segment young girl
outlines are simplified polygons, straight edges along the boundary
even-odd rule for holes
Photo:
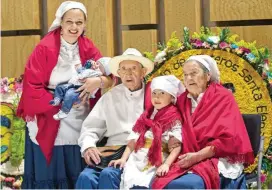
[[[162,176],[166,175],[172,163],[175,161],[181,150],[181,145],[173,149],[169,155],[167,148],[167,143],[170,137],[173,136],[181,142],[181,117],[177,109],[174,105],[178,95],[185,91],[185,90],[179,79],[172,75],[164,76],[157,77],[152,80],[151,87],[152,94],[151,99],[153,107],[144,112],[137,121],[131,133],[128,138],[128,144],[124,153],[121,159],[112,161],[108,164],[115,167],[118,165],[122,168],[124,167],[123,173],[121,177],[120,189],[128,189],[133,187],[142,188],[148,188],[151,181],[155,175]]]

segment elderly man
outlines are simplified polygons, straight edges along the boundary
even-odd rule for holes
[[[110,167],[101,170],[94,167],[94,163],[99,165],[101,152],[96,148],[96,143],[104,136],[108,137],[106,146],[126,145],[127,141],[126,140],[139,116],[141,115],[144,110],[144,104],[145,86],[143,82],[144,77],[153,70],[154,66],[153,62],[143,56],[137,49],[129,48],[121,56],[113,57],[109,64],[110,70],[115,76],[121,77],[122,84],[118,85],[102,96],[84,122],[82,128],[79,143],[84,158],[89,167],[85,168],[79,177],[76,184],[76,188],[83,189],[85,188],[90,189],[115,189],[119,188],[121,177],[121,169]]]

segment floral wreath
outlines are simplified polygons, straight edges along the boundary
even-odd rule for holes
[[[214,52],[219,51],[233,54],[233,56],[238,57],[250,64],[252,67],[258,74],[264,82],[264,89],[267,89],[268,95],[268,102],[271,103],[272,97],[272,66],[268,64],[272,62],[269,59],[269,52],[267,48],[256,48],[256,41],[250,43],[243,40],[237,41],[238,35],[236,34],[231,34],[228,28],[221,29],[217,27],[217,33],[212,32],[209,28],[201,26],[200,33],[195,32],[190,38],[189,30],[186,26],[183,30],[183,42],[176,36],[176,32],[173,32],[170,39],[166,43],[159,43],[158,46],[157,55],[155,56],[150,52],[144,52],[144,56],[155,62],[155,68],[150,74],[146,76],[145,81],[149,81],[156,76],[173,73],[177,73],[178,77],[181,77],[180,72],[176,70],[172,69],[172,67],[179,67],[175,65],[180,64],[180,55],[185,54],[183,58],[189,55],[193,55],[198,51],[204,53],[213,51]],[[261,178],[263,185],[267,185],[270,180],[272,180],[272,151],[271,134],[269,135],[266,143],[268,147],[262,161],[262,174]],[[253,172],[257,165],[256,158],[255,164],[246,170],[248,172]]]
[[[256,41],[250,43],[243,40],[239,41],[236,40],[239,36],[236,34],[231,35],[228,28],[221,29],[217,28],[218,36],[207,27],[201,27],[200,33],[195,32],[190,39],[189,29],[186,27],[184,27],[184,43],[176,36],[176,32],[173,32],[167,44],[163,44],[159,43],[157,52],[159,53],[154,57],[151,52],[144,52],[144,55],[155,63],[155,67],[153,71],[146,77],[146,81],[154,73],[168,60],[184,51],[194,49],[203,49],[222,50],[226,51],[231,52],[244,59],[251,64],[252,67],[260,74],[267,85],[267,88],[272,101],[272,65],[269,65],[269,52],[267,48],[256,48]]]

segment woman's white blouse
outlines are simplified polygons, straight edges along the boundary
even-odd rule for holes
[[[75,65],[81,63],[79,54],[79,50],[78,43],[72,44],[67,43],[61,36],[61,44],[60,51],[57,64],[52,71],[50,78],[48,87],[54,89],[58,84],[67,82],[71,79],[72,75],[76,74]],[[67,118],[62,119],[60,122],[60,127],[55,141],[55,145],[77,145],[77,141],[79,137],[80,132],[83,121],[87,116],[89,112],[89,106],[90,105],[86,104],[77,108],[72,108]],[[29,130],[29,134],[32,141],[37,144],[36,137],[38,131],[37,122],[35,121],[26,123]]]

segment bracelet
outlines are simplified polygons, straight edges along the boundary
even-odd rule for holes
[[[101,76],[99,76],[100,80],[100,87],[98,88],[103,88],[104,87],[104,83]]]

